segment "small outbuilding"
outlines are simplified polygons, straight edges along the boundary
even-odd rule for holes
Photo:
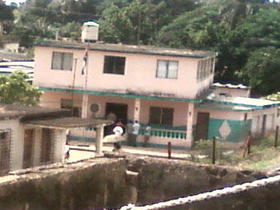
[[[14,105],[0,105],[0,175],[6,174],[10,171],[63,161],[64,159],[64,151],[67,135],[67,129],[90,127],[96,128],[98,138],[96,150],[99,154],[101,152],[103,133],[103,127],[111,122],[107,120],[88,119],[84,119],[76,117],[71,117],[69,111],[58,109],[48,109],[40,107],[33,107]]]

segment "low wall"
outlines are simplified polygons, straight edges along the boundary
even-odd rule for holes
[[[125,158],[112,156],[111,158],[97,158],[75,163],[67,164],[55,164],[44,167],[18,171],[8,176],[0,177],[0,209],[17,210],[27,209],[32,210],[59,209],[64,210],[81,210],[103,208],[118,208],[132,202],[141,205],[149,204],[184,196],[233,185],[265,177],[264,173],[245,170],[241,171],[234,168],[218,167],[210,165],[202,165],[192,164],[187,161],[170,160],[144,157],[136,157],[130,156]],[[239,204],[242,194],[240,197],[221,200],[224,205],[229,206],[234,203]],[[223,206],[213,201],[208,201],[212,208],[210,209],[219,209],[214,206]],[[207,209],[207,204],[201,203],[193,209]],[[259,192],[253,192],[248,198],[253,198],[255,193],[259,197]],[[271,194],[268,187],[263,193]],[[255,201],[265,203],[267,200],[259,200]]]

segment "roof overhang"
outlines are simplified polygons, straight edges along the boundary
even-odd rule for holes
[[[63,118],[46,119],[40,120],[36,120],[26,121],[25,124],[27,126],[38,127],[42,128],[59,129],[81,128],[88,127],[100,127],[112,124],[112,121],[108,120],[94,119],[88,118],[68,117],[61,117]]]
[[[107,92],[87,90],[77,89],[56,88],[49,87],[39,87],[39,90],[46,91],[66,92],[76,93],[79,94],[98,95],[115,97],[134,98],[144,99],[149,100],[155,100],[164,101],[179,102],[196,103],[200,103],[204,100],[200,99],[183,98],[168,96],[164,96],[148,95],[133,93],[125,93],[111,92],[107,91]]]

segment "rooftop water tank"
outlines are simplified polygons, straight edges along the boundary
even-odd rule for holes
[[[85,22],[83,25],[82,29],[82,33],[81,38],[82,42],[96,42],[98,39],[99,28],[99,24],[96,23],[92,21],[88,21],[90,22]]]

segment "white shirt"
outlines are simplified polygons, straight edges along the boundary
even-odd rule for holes
[[[140,124],[138,123],[134,123],[132,127],[133,127],[133,129],[132,134],[137,135],[139,134]]]

